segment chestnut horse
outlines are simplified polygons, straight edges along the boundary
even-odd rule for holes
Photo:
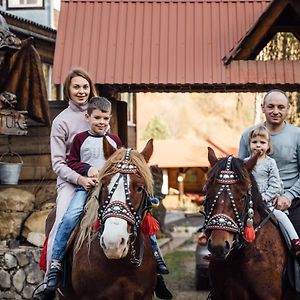
[[[87,204],[85,215],[81,222],[80,231],[77,237],[73,258],[72,271],[65,287],[59,289],[60,299],[80,300],[107,300],[111,299],[118,300],[149,300],[153,298],[156,282],[156,265],[152,251],[149,238],[144,238],[140,226],[144,216],[149,207],[149,199],[152,195],[152,178],[150,169],[146,164],[153,152],[153,143],[151,139],[141,153],[135,150],[123,148],[115,151],[107,142],[105,151],[111,151],[111,154],[100,174],[99,187],[92,195]],[[100,225],[99,230],[93,230],[92,226],[98,218]]]
[[[205,224],[208,237],[208,248],[212,255],[209,267],[209,271],[212,288],[210,299],[217,300],[264,300],[299,299],[299,294],[292,290],[289,285],[285,286],[283,278],[288,255],[288,250],[279,228],[271,221],[251,172],[257,161],[257,155],[244,162],[231,156],[218,160],[210,147],[208,153],[208,158],[212,168],[209,172],[206,187],[206,200],[205,207],[206,217]]]

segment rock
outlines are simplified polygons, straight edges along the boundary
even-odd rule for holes
[[[50,211],[51,210],[44,210],[42,211],[37,211],[32,213],[25,222],[23,229],[22,234],[25,238],[28,238],[28,234],[31,232],[41,233],[44,234],[45,232],[45,225],[46,219]]]
[[[25,299],[32,299],[33,294],[34,290],[34,287],[32,286],[26,286],[26,288],[25,286],[22,294]]]
[[[29,259],[26,255],[25,253],[19,252],[20,253],[16,253],[16,257],[18,262],[21,267],[25,266],[25,265],[29,264]]]
[[[17,260],[15,256],[9,253],[5,253],[4,258],[4,263],[5,261],[4,268],[7,269],[11,269],[17,266]]]
[[[56,190],[56,181],[54,181],[52,182],[47,184],[43,184],[41,188],[36,192],[35,203],[35,207],[37,208],[44,207],[45,204],[47,204],[51,203],[52,208],[56,201],[56,195],[57,197]]]
[[[29,266],[25,267],[25,272],[27,275],[27,282],[31,284],[36,284],[42,281],[43,279],[43,275],[41,270],[40,269],[38,264],[36,263],[31,263]]]
[[[32,299],[33,292],[39,283],[43,282],[43,272],[39,268],[37,261],[41,251],[39,248],[26,246],[21,246],[14,249],[10,249],[7,247],[0,248],[0,299],[15,300]]]
[[[3,300],[1,299],[5,300],[3,299],[8,300],[22,300],[22,297],[14,292],[10,291],[4,291],[6,292],[1,292],[0,295],[0,299]]]
[[[13,284],[17,291],[20,292],[23,290],[26,276],[25,277],[25,273],[23,269],[19,269],[15,274],[13,277]]]
[[[28,213],[16,212],[7,213],[7,212],[0,211],[0,227],[1,229],[0,234],[0,238],[1,240],[8,239],[14,239],[18,237],[20,233],[21,226],[26,217],[27,217]]]
[[[44,242],[45,238],[45,234],[37,232],[30,232],[27,237],[27,241],[32,244],[39,247],[43,247]]]
[[[34,261],[39,264],[40,260],[41,251],[33,251],[32,254]]]
[[[20,212],[29,211],[33,210],[35,198],[35,196],[31,193],[27,191],[15,188],[8,188],[1,191],[0,192],[0,211],[16,211]]]
[[[3,270],[0,270],[0,285],[1,289],[7,289],[11,287],[11,282],[9,273]],[[2,297],[1,299],[3,299]]]
[[[7,246],[7,241],[3,240],[1,241],[0,242],[0,247],[2,247],[2,248]],[[1,299],[1,298],[0,297],[0,299]]]

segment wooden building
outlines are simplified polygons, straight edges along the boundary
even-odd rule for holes
[[[300,18],[300,2],[296,0],[168,0],[161,1],[149,0],[126,1],[122,0],[62,0],[57,36],[55,31],[46,28],[12,16],[4,15],[12,30],[21,37],[32,35],[35,39],[36,47],[43,61],[53,64],[53,84],[61,84],[66,74],[72,67],[81,66],[90,73],[101,94],[119,100],[120,93],[132,93],[131,101],[134,108],[135,92],[217,92],[249,92],[266,91],[271,88],[279,88],[290,91],[298,91],[300,83],[300,64],[299,60],[289,61],[257,61],[256,57],[276,32],[292,32],[298,39]],[[13,150],[24,156],[24,167],[20,178],[28,182],[53,178],[50,169],[48,128],[38,126],[29,128],[30,143],[25,137],[12,137]],[[127,126],[127,110],[125,101],[116,101],[113,109],[118,112],[118,118],[113,126],[123,138],[125,144],[135,147],[135,124]],[[62,108],[63,103],[50,103],[52,117]],[[5,152],[7,143],[1,138],[0,151]]]
[[[55,53],[53,79],[55,83],[60,83],[69,69],[76,65],[80,65],[89,71],[100,89],[109,86],[119,93],[156,92],[251,92],[266,91],[272,88],[279,88],[289,91],[297,91],[300,86],[300,61],[260,61],[255,58],[277,32],[291,32],[299,39],[300,9],[300,2],[296,0],[141,0],[134,1],[116,0],[89,0],[85,1],[73,0],[62,0],[56,48]],[[183,162],[171,165],[166,163],[162,157],[162,152],[157,151],[160,157],[156,162],[162,167],[173,169],[185,167]],[[170,173],[170,184],[175,185],[178,170]],[[202,167],[195,163],[193,167]],[[176,152],[181,152],[177,147]]]

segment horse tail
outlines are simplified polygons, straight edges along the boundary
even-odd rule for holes
[[[75,244],[75,254],[80,249],[83,244],[83,243],[87,238],[88,245],[88,249],[90,249],[90,246],[92,238],[93,224],[96,222],[97,218],[99,205],[98,200],[99,193],[101,189],[101,184],[99,184],[93,191],[90,196],[85,207],[85,213],[81,221],[77,240]]]

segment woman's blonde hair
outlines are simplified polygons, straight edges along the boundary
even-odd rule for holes
[[[252,139],[258,137],[260,137],[266,139],[268,142],[268,149],[266,153],[267,154],[271,154],[273,150],[272,147],[271,138],[269,130],[263,125],[259,125],[255,127],[250,131],[248,142],[249,152],[250,150],[250,144]]]

